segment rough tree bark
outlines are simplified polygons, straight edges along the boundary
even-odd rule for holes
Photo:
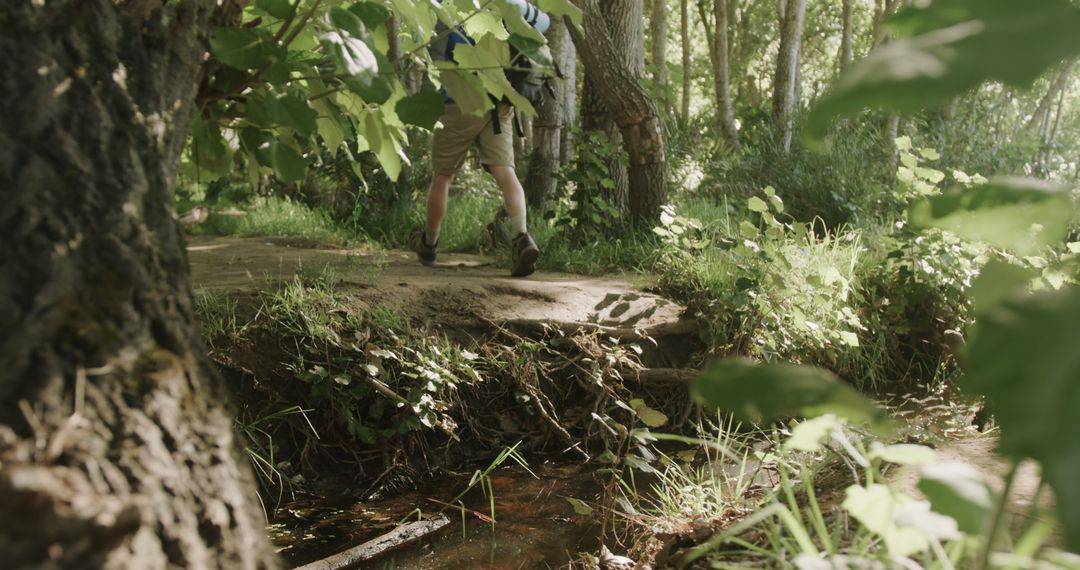
[[[689,32],[689,15],[688,4],[689,0],[680,0],[680,41],[681,45],[682,81],[680,120],[684,126],[688,123],[690,114],[691,81],[692,75]]]
[[[525,184],[526,197],[530,206],[536,208],[540,207],[555,194],[560,163],[560,150],[563,127],[563,99],[564,91],[560,86],[555,97],[547,96],[544,102],[537,110],[537,116],[533,122],[533,151],[529,161]],[[565,59],[565,52],[570,40],[564,23],[558,19],[554,19],[547,33],[547,37],[553,59],[562,70],[561,62]]]
[[[265,534],[250,469],[237,442],[223,387],[203,347],[192,308],[187,259],[182,236],[173,217],[173,195],[178,159],[195,111],[194,99],[206,51],[209,26],[239,8],[232,2],[193,0],[183,2],[90,0],[9,0],[0,7],[0,91],[0,185],[6,193],[0,215],[0,323],[0,521],[0,551],[6,568],[267,568],[277,564]]]
[[[774,85],[772,116],[775,133],[775,139],[783,154],[789,153],[794,125],[794,117],[798,102],[796,98],[796,85],[806,7],[806,0],[780,0],[780,40]]]
[[[784,154],[792,150],[792,133],[795,127],[795,110],[797,106],[795,83],[798,78],[799,53],[802,43],[802,26],[806,18],[806,0],[780,0],[780,49],[777,55],[777,75],[773,81],[772,104],[772,121],[775,134],[775,140]]]
[[[736,126],[730,87],[730,52],[729,11],[728,0],[714,0],[713,4],[715,24],[714,39],[711,52],[714,72],[714,83],[719,129],[726,143],[734,149],[738,149],[740,145],[738,130]]]
[[[644,76],[644,15],[643,0],[607,0],[597,8],[607,31],[614,44],[614,58],[604,65],[616,65],[628,70],[638,83]],[[586,132],[603,132],[616,148],[626,148],[621,131],[603,92],[612,89],[610,85],[598,81],[596,74],[590,74],[586,68],[582,102],[582,129]],[[606,201],[626,216],[630,213],[630,175],[627,167],[618,156],[613,156],[607,161],[609,176],[614,183],[614,187],[603,192]],[[578,51],[582,50],[580,43],[575,40],[575,45]]]
[[[639,82],[640,75],[622,61],[608,26],[596,0],[578,0],[577,4],[582,10],[584,35],[572,25],[567,25],[584,64],[586,76],[605,88],[597,90],[611,110],[622,135],[629,155],[630,185],[629,207],[631,219],[638,223],[651,223],[659,219],[660,207],[666,198],[666,164],[662,126],[657,107]]]
[[[654,80],[658,90],[662,94],[661,101],[662,110],[665,114],[670,113],[668,97],[669,76],[667,66],[667,52],[668,44],[667,40],[668,26],[667,12],[668,8],[666,0],[652,0],[652,8],[650,22],[651,50],[651,62],[654,69]]]
[[[576,49],[563,22],[563,36],[560,47],[562,53],[554,55],[565,78],[558,92],[561,102],[562,112],[561,116],[562,126],[560,138],[560,163],[563,167],[569,164],[573,155],[573,147],[574,143],[573,130],[578,121],[577,84],[577,54]]]

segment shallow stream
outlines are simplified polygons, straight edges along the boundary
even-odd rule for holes
[[[415,545],[405,547],[362,567],[368,568],[422,569],[427,570],[554,568],[564,565],[581,552],[594,552],[598,549],[600,526],[596,513],[588,516],[577,514],[567,496],[595,505],[600,497],[602,482],[591,467],[576,465],[543,464],[530,467],[535,476],[519,466],[498,468],[489,475],[494,498],[494,524],[482,520],[475,514],[466,512],[463,527],[461,510],[446,508],[443,512],[453,521],[449,527]],[[293,503],[280,510],[270,528],[271,537],[287,563],[296,566],[318,560],[370,540],[393,529],[398,522],[416,519],[417,508],[429,515],[443,508],[434,501],[449,502],[469,484],[469,477],[444,478],[414,492],[387,499],[360,503],[343,497]],[[465,507],[490,518],[492,506],[478,485],[463,497]]]

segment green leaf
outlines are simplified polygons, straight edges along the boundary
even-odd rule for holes
[[[965,391],[986,396],[990,401],[1001,429],[1000,452],[1017,460],[1029,457],[1041,462],[1043,475],[1054,491],[1069,550],[1080,551],[1080,488],[1074,480],[1080,469],[1080,401],[1080,292],[1080,288],[1073,286],[1058,291],[1037,293],[1021,300],[1011,299],[980,315],[968,345],[968,373],[960,385]]]
[[[262,166],[273,168],[273,161],[271,153],[272,139],[267,132],[252,127],[248,127],[240,130],[240,139],[244,149],[250,154],[255,157],[255,160]]]
[[[880,459],[887,462],[902,465],[922,465],[934,461],[937,453],[932,449],[925,446],[913,444],[902,444],[884,445],[878,444],[872,446],[869,455],[870,459]]]
[[[507,28],[511,35],[517,35],[535,42],[542,44],[546,42],[545,37],[525,21],[518,7],[508,2],[503,1],[497,3],[495,7],[496,11],[500,13]],[[513,37],[511,41],[513,44]]]
[[[243,70],[255,69],[277,60],[283,59],[281,51],[275,44],[271,35],[266,30],[258,29],[248,29],[228,27],[219,27],[212,30],[210,40],[212,54],[220,61],[232,67]]]
[[[768,211],[768,207],[766,203],[761,199],[755,196],[751,196],[748,201],[748,207],[750,211],[762,213]]]
[[[376,2],[358,2],[349,7],[348,10],[358,17],[368,29],[373,30],[385,22],[391,15],[389,10],[381,4]]]
[[[289,183],[298,181],[303,179],[306,173],[307,165],[306,160],[290,147],[285,144],[274,142],[271,146],[271,154],[273,163],[273,167],[278,177],[283,181]]]
[[[283,20],[293,15],[295,11],[295,7],[290,0],[256,0],[255,6],[276,18]]]
[[[576,514],[586,516],[593,514],[594,509],[584,501],[571,497],[564,497],[572,506]]]
[[[840,339],[842,343],[848,346],[855,347],[859,347],[860,345],[858,337],[856,333],[848,331],[840,331],[839,333]]]
[[[376,55],[362,39],[339,31],[335,31],[324,34],[321,38],[324,48],[331,56],[339,72],[361,81],[366,84],[371,82],[373,78],[377,76],[379,65]]]
[[[492,108],[493,104],[487,94],[481,81],[472,74],[466,71],[462,71],[451,68],[443,68],[440,74],[440,79],[448,94],[461,109],[462,113],[481,116]]]
[[[317,113],[308,104],[306,99],[296,94],[289,94],[278,99],[277,112],[277,119],[280,124],[291,128],[306,137],[314,133],[317,127]]]
[[[351,90],[362,98],[365,102],[380,105],[388,101],[393,94],[393,86],[387,78],[380,76],[370,77],[370,81],[350,80],[346,80],[346,83]]]
[[[826,133],[834,117],[858,112],[867,107],[886,109],[904,113],[943,103],[986,81],[998,80],[1010,85],[1027,86],[1053,65],[1080,51],[1080,10],[1067,0],[935,0],[926,7],[906,10],[894,20],[894,28],[901,36],[879,47],[844,73],[830,92],[814,107],[808,119],[808,134],[816,140]]]
[[[345,131],[342,126],[340,114],[335,107],[324,98],[313,102],[315,106],[319,111],[319,116],[317,119],[317,131],[323,140],[331,154],[336,154],[346,137]]]
[[[985,529],[994,504],[993,492],[983,477],[976,469],[965,463],[952,461],[925,464],[921,469],[921,477],[917,487],[930,501],[934,511],[953,518],[962,532],[973,535],[980,535]]]
[[[992,260],[985,265],[973,282],[969,294],[973,301],[975,310],[980,313],[992,309],[1008,298],[1022,294],[1027,291],[1028,285],[1037,276],[1037,272],[1017,265],[998,260]]]
[[[759,237],[759,232],[758,227],[748,220],[744,220],[740,223],[739,228],[741,237],[748,239],[755,239]]]
[[[984,184],[925,199],[912,205],[909,211],[909,220],[915,228],[935,227],[950,231],[968,239],[983,241],[1025,255],[1034,253],[1044,246],[1062,241],[1068,224],[1074,213],[1070,198],[1063,189],[1039,181],[1016,178],[1001,178]]]
[[[401,158],[398,152],[398,145],[388,130],[381,113],[368,113],[365,118],[366,137],[371,145],[371,149],[390,180],[396,180],[401,170]]]
[[[247,119],[257,125],[269,128],[280,126],[289,127],[305,137],[313,133],[316,128],[316,112],[308,106],[307,101],[298,95],[293,94],[276,97],[267,92],[253,94],[245,108]]]
[[[465,22],[465,32],[471,38],[478,41],[489,35],[501,41],[506,41],[510,35],[503,24],[501,19],[491,12],[480,12]]]
[[[698,400],[710,406],[733,412],[741,419],[757,424],[798,415],[810,417],[831,413],[855,423],[869,421],[879,428],[887,427],[887,415],[870,401],[827,371],[816,368],[786,363],[758,364],[742,358],[720,360],[706,368],[694,383],[694,394]]]
[[[922,532],[914,528],[897,526],[894,517],[895,511],[906,503],[910,503],[911,499],[898,495],[887,486],[882,484],[872,484],[865,488],[855,485],[847,488],[846,497],[842,505],[850,514],[867,528],[883,538],[889,554],[895,557],[909,556],[927,549],[930,546]]]
[[[431,130],[445,111],[445,102],[440,94],[430,91],[424,91],[400,100],[395,106],[395,110],[398,116],[404,123],[418,126],[425,129]]]
[[[271,128],[279,125],[278,114],[278,100],[270,93],[265,91],[261,91],[252,94],[246,103],[244,110],[246,119],[256,125],[263,127]]]
[[[792,430],[791,436],[783,444],[783,449],[793,449],[808,452],[815,452],[819,450],[824,442],[828,440],[834,429],[843,426],[846,422],[832,414],[826,414],[800,422]]]
[[[660,427],[666,424],[668,420],[667,416],[661,412],[651,408],[643,400],[635,399],[629,402],[631,407],[645,425],[655,428]]]
[[[534,3],[543,11],[553,17],[562,16],[569,16],[572,22],[576,25],[580,26],[582,22],[582,11],[576,6],[568,0],[538,0]]]
[[[359,16],[348,10],[338,7],[332,7],[329,12],[329,17],[332,25],[338,29],[346,32],[350,35],[356,38],[361,38],[365,35],[366,29],[362,21]]]

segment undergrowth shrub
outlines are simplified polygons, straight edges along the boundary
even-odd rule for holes
[[[966,291],[976,273],[978,249],[940,232],[923,236],[892,228],[890,232],[858,232],[851,228],[831,231],[784,216],[784,202],[774,190],[767,187],[763,195],[750,198],[743,216],[724,214],[723,223],[706,226],[667,207],[657,232],[664,239],[659,289],[685,302],[709,325],[713,354],[739,354],[765,361],[788,361],[824,366],[863,388],[883,388],[908,381],[927,381],[938,377],[944,360],[952,365],[949,334],[959,334],[969,317]]]
[[[824,153],[814,152],[797,143],[786,153],[774,141],[771,119],[766,112],[745,114],[740,132],[742,147],[738,153],[723,148],[707,149],[712,160],[706,164],[698,192],[744,201],[763,187],[770,186],[785,198],[787,214],[801,223],[818,220],[831,230],[875,216],[871,198],[879,189],[891,186],[895,169],[890,150],[883,140],[880,127],[873,121],[842,123],[830,149]]]

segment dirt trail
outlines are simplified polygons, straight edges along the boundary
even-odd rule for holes
[[[194,288],[218,291],[254,291],[267,288],[268,283],[290,279],[299,272],[314,276],[329,270],[340,283],[358,288],[377,302],[394,304],[431,321],[451,326],[470,324],[454,321],[457,316],[525,326],[548,324],[567,328],[585,325],[626,337],[636,330],[665,334],[685,334],[697,327],[683,316],[685,308],[662,297],[642,292],[626,279],[611,277],[593,277],[540,271],[526,279],[510,279],[507,268],[493,258],[467,254],[442,254],[436,267],[421,266],[411,252],[390,250],[328,248],[292,240],[268,238],[191,237],[188,248]]]

